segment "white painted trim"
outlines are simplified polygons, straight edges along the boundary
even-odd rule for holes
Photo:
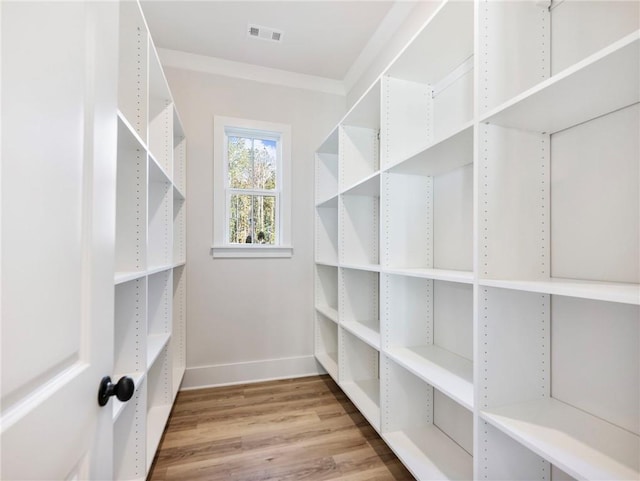
[[[324,370],[318,363],[313,355],[308,356],[274,359],[195,367],[187,367],[180,390],[190,390],[211,387],[258,382],[281,379],[285,379],[325,374]]]
[[[339,80],[303,74],[218,58],[167,49],[157,49],[163,67],[169,67],[213,74],[271,84],[316,91],[337,95],[346,96],[345,82]]]
[[[255,245],[257,244],[240,244],[236,245],[230,245],[212,246],[211,251],[212,257],[217,258],[290,258],[293,254],[293,247],[289,246]]]

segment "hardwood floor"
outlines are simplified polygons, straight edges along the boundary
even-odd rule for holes
[[[296,379],[181,392],[178,397],[147,481],[181,480],[236,481],[278,480],[283,481],[312,480],[373,481],[410,480],[414,479],[330,377],[326,375]]]

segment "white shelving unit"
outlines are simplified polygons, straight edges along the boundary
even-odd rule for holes
[[[316,268],[316,297],[315,306],[317,311],[337,323],[338,321],[338,267],[330,266],[320,264]]]
[[[341,318],[341,325],[345,329],[376,350],[380,350],[380,318],[378,310],[379,274],[371,271],[342,268],[340,272],[341,277],[339,293],[341,294],[339,311]]]
[[[338,325],[336,321],[325,315],[320,311],[316,309],[315,340],[315,355],[318,360],[335,381],[338,382]]]
[[[640,1],[532,1],[444,0],[423,27],[323,142],[316,155],[316,357],[417,479],[640,480],[640,102]]]
[[[379,350],[370,346],[357,337],[342,329],[339,336],[339,363],[338,363],[340,386],[373,427],[380,431],[380,391],[379,368]]]
[[[186,276],[184,264],[173,268],[173,297],[172,301],[173,311],[170,344],[172,354],[173,366],[173,379],[172,386],[174,399],[177,394],[186,368]]]
[[[472,455],[473,447],[473,413],[456,403],[441,392],[416,377],[404,368],[387,358],[384,362],[382,380],[383,423],[382,436],[416,478],[420,480],[433,480],[452,479],[467,480],[474,479]]]
[[[385,274],[383,289],[386,294],[382,304],[384,322],[383,345],[388,357],[421,379],[454,399],[468,409],[473,410],[473,285],[455,283],[397,275]]]
[[[338,130],[336,129],[327,138],[316,154],[316,218],[315,257],[317,262],[336,266],[338,262]]]
[[[126,403],[113,401],[114,438],[114,479],[146,479],[185,370],[186,276],[185,272],[186,250],[185,233],[186,201],[185,197],[186,139],[171,95],[138,2],[124,2],[120,2],[120,58],[118,104],[118,139],[116,239],[114,350],[115,381],[124,374],[133,378],[135,386],[134,397]]]

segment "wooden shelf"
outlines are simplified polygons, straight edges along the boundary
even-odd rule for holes
[[[462,480],[469,480],[474,479],[473,472],[473,460],[471,455],[465,451],[449,437],[435,426],[431,425],[426,427],[402,431],[395,431],[381,434],[383,438],[403,463],[415,477],[421,481]]]
[[[144,141],[122,112],[118,110],[117,114],[118,122],[118,138],[119,148],[121,147],[127,149],[138,149],[146,151],[147,147]]]
[[[173,264],[167,264],[163,265],[151,267],[147,270],[146,274],[150,276],[158,273],[170,270],[176,265]]]
[[[174,184],[173,189],[173,194],[174,200],[182,201],[185,200],[185,196],[184,195],[178,187]]]
[[[340,263],[340,267],[348,269],[359,270],[373,272],[380,272],[381,268],[379,264],[370,264],[348,263]]]
[[[637,86],[640,82],[640,30],[624,38],[512,99],[485,116],[481,121],[487,123],[534,132],[554,133],[636,103],[640,101],[640,90]]]
[[[114,284],[116,285],[139,279],[144,277],[147,275],[147,271],[137,271],[135,272],[116,272],[114,276]]]
[[[340,128],[340,152],[338,158],[338,185],[341,193],[357,187],[374,177],[379,170],[379,145],[378,130],[342,124]],[[372,187],[362,186],[363,191],[353,195],[369,195],[366,190]]]
[[[332,266],[321,264],[316,266],[315,297],[314,304],[318,312],[334,323],[338,323],[338,276],[339,268]],[[335,342],[337,347],[337,335]]]
[[[174,367],[173,371],[172,384],[173,388],[172,395],[172,403],[175,402],[177,395],[180,390],[181,384],[183,380],[186,366],[182,365]]]
[[[380,432],[380,386],[378,380],[358,380],[340,383],[340,386],[350,399],[376,431]]]
[[[546,281],[520,281],[483,279],[479,280],[480,286],[494,287],[547,294],[581,298],[629,304],[640,305],[640,285],[636,284],[615,283],[552,278]]]
[[[177,144],[185,139],[185,134],[182,121],[180,115],[178,111],[174,109],[173,114],[173,132],[174,144]]]
[[[384,267],[381,269],[382,273],[437,280],[469,284],[474,283],[474,275],[472,271],[462,271],[438,269],[414,268],[394,268]]]
[[[401,347],[392,347],[386,350],[386,354],[397,363],[454,400],[469,410],[473,410],[473,363],[462,357],[434,345]]]
[[[316,208],[337,208],[338,206],[338,195],[336,192],[336,194],[331,196],[331,197],[324,199],[320,201],[316,204]]]
[[[473,2],[461,2],[448,0],[443,2],[428,20],[422,29],[392,64],[387,71],[388,75],[410,81],[431,84],[435,84],[467,59],[474,52]]]
[[[317,150],[318,153],[322,153],[337,154],[338,150],[339,138],[338,127],[336,126],[327,136],[323,141]]]
[[[339,226],[339,257],[341,265],[374,265],[379,264],[378,246],[379,242],[379,197],[374,195],[355,195],[355,191],[351,191],[351,195],[342,195],[338,218]],[[359,193],[364,194],[366,189],[375,189],[373,184],[377,184],[379,180],[375,179],[362,185]]]
[[[546,399],[538,401],[506,406],[481,412],[482,418],[570,475],[578,479],[609,480],[628,480],[640,478],[640,437],[578,409],[553,399]]]
[[[171,411],[172,405],[170,404],[153,407],[147,411],[147,447],[146,451],[147,455],[146,461],[147,473],[151,466],[157,449],[159,444]]]
[[[150,99],[159,99],[163,101],[167,100],[172,101],[172,96],[158,55],[154,44],[149,44],[149,66],[150,70],[149,77],[149,95]]]
[[[174,197],[172,205],[170,206],[172,215],[168,222],[172,240],[173,246],[171,257],[174,262],[179,259],[184,259],[186,255],[186,207],[184,199],[178,199]]]
[[[146,259],[146,240],[147,188],[147,165],[146,148],[138,134],[120,113],[118,119],[118,132],[116,206],[116,231],[115,270],[124,273],[144,271]]]
[[[338,357],[337,353],[324,353],[316,353],[316,357],[325,370],[327,371],[334,381],[338,382]]]
[[[316,310],[329,319],[336,323],[340,322],[338,320],[338,310],[334,308],[324,305],[316,305]]]
[[[376,172],[355,183],[343,190],[342,195],[359,196],[366,196],[379,197],[380,193],[380,187],[379,172]]]
[[[152,182],[167,183],[171,183],[170,177],[163,167],[162,167],[151,153],[149,153],[149,181]]]
[[[473,162],[473,122],[469,122],[454,132],[432,142],[417,150],[416,153],[385,168],[384,172],[403,174],[434,176],[462,167]]]
[[[164,349],[169,341],[170,337],[170,333],[164,333],[162,334],[152,334],[147,337],[147,369],[149,370],[155,363],[163,349]]]
[[[345,116],[341,123],[345,125],[361,127],[376,130],[380,129],[380,81],[378,80],[372,84],[362,96],[354,105]]]
[[[379,321],[345,321],[341,323],[342,327],[375,349],[380,350],[381,343],[380,342],[380,334]]]
[[[322,260],[319,259],[315,261],[316,265],[318,265],[330,267],[336,267],[336,269],[339,265],[337,261],[337,258],[335,261],[322,259]]]

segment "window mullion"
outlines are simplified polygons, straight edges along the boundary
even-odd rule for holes
[[[270,190],[248,189],[229,188],[228,190],[231,194],[242,195],[251,195],[272,196],[280,195],[280,191],[276,189]]]

